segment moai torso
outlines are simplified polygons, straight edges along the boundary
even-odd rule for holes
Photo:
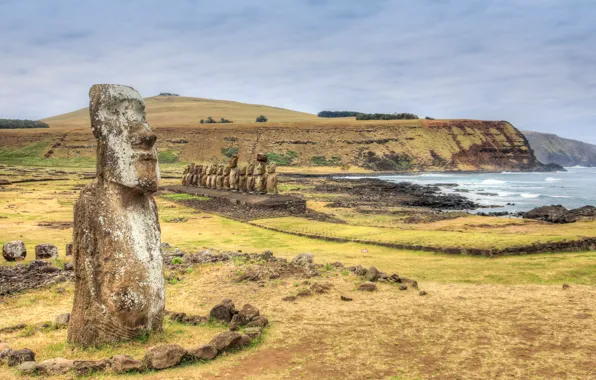
[[[267,157],[261,154],[257,154],[257,163],[255,167],[254,173],[255,181],[255,192],[263,195],[266,191],[266,167]]]
[[[273,162],[268,165],[267,170],[266,186],[266,190],[267,194],[274,195],[278,194],[278,192],[277,185],[278,185],[276,169],[276,164]]]
[[[188,175],[190,166],[188,166],[184,169],[182,179],[182,185],[185,185],[186,183],[187,173]]]
[[[165,299],[159,224],[156,205],[152,195],[157,189],[159,174],[155,144],[156,139],[145,119],[144,100],[133,88],[117,85],[94,85],[90,92],[90,109],[92,130],[98,141],[97,174],[96,179],[82,190],[74,209],[73,252],[75,271],[75,294],[68,332],[68,342],[85,346],[97,345],[135,339],[149,332],[162,331]]]
[[[231,167],[228,165],[227,164],[224,168],[223,177],[223,189],[226,190],[230,190],[230,177]]]
[[[237,183],[237,190],[243,192],[247,191],[246,190],[246,167],[243,166],[238,168],[238,173],[237,171],[238,176]]]
[[[217,166],[216,185],[216,189],[218,189],[218,190],[223,188],[224,178],[224,167],[223,165],[219,165]]]
[[[202,165],[201,174],[201,181],[200,186],[202,187],[206,187],[207,181],[207,176],[208,178],[207,172],[207,165]]]
[[[247,168],[246,179],[246,191],[250,193],[253,193],[255,189],[255,179],[253,174],[254,170],[254,164],[250,163]]]
[[[233,155],[230,162],[229,167],[230,165],[229,182],[229,188],[233,191],[238,191],[238,159],[238,155]]]

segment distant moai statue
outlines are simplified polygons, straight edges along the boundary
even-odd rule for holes
[[[235,192],[238,191],[239,186],[238,167],[238,155],[236,154],[232,156],[232,157],[229,164],[230,169],[229,178],[230,189]]]
[[[253,173],[254,175],[254,169],[255,165],[253,163],[249,163],[247,168],[246,175],[246,192],[251,193],[253,193],[255,188],[255,179]]]
[[[186,169],[185,171],[185,175],[183,177],[183,185],[189,185],[190,181],[190,177],[192,176],[192,171],[194,167],[194,164],[189,164]]]
[[[259,153],[257,156],[257,163],[254,170],[255,184],[255,192],[259,194],[266,194],[266,171],[267,157],[263,154]]]
[[[196,165],[195,167],[193,179],[192,184],[192,186],[199,186],[199,184],[201,173],[200,175],[201,171],[202,165]]]
[[[217,190],[223,189],[224,179],[224,165],[220,165],[222,164],[218,165],[217,166],[216,186],[216,189],[219,189]]]
[[[210,186],[211,189],[216,189],[217,175],[217,165],[212,165],[211,167]]]
[[[97,164],[95,180],[82,190],[74,209],[73,250],[75,273],[75,285],[74,302],[68,329],[68,342],[85,346],[94,346],[139,338],[150,332],[162,332],[165,298],[159,223],[156,204],[152,195],[157,190],[160,177],[155,144],[156,136],[146,122],[144,101],[140,94],[131,87],[119,85],[93,85],[90,91],[90,106],[91,128],[97,141]]]
[[[190,168],[190,165],[187,165],[184,170],[183,172],[182,181],[181,180],[183,186],[184,185],[186,184],[186,179],[187,179]]]
[[[238,173],[237,171],[238,176],[237,185],[237,191],[244,192],[246,192],[246,174],[247,170],[246,166],[240,166],[242,167],[238,167]]]
[[[268,165],[267,169],[266,188],[267,194],[274,195],[278,194],[278,182],[276,170],[276,164],[273,162]]]
[[[228,191],[231,189],[230,184],[230,178],[231,168],[229,164],[224,166],[223,177],[223,184],[222,189]]]
[[[213,187],[213,169],[214,169],[213,165],[208,165],[207,168],[207,172],[206,187],[210,189]]]
[[[200,186],[204,188],[205,187],[207,187],[208,169],[208,165],[202,165],[201,172],[201,179]]]

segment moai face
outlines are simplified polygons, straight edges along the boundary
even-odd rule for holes
[[[90,111],[92,131],[98,142],[97,178],[116,183],[148,193],[156,192],[160,178],[159,167],[155,145],[156,137],[146,120],[144,100],[136,90],[130,87],[121,85],[93,85],[89,91],[90,101]]]
[[[233,155],[230,161],[230,167],[232,168],[236,168],[238,163],[238,155],[236,154],[234,155]]]

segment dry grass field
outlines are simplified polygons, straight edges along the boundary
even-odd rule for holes
[[[90,378],[197,379],[523,379],[596,379],[596,370],[593,355],[596,349],[596,288],[596,252],[546,254],[490,258],[446,255],[369,246],[355,243],[334,243],[265,230],[255,226],[187,208],[164,197],[157,197],[163,240],[183,250],[194,252],[204,247],[245,252],[261,252],[269,248],[276,256],[291,258],[302,252],[313,252],[317,263],[341,262],[347,265],[375,266],[381,270],[417,280],[428,296],[419,296],[417,290],[400,291],[391,284],[378,284],[378,292],[356,292],[356,286],[364,281],[348,271],[330,269],[309,281],[333,285],[329,293],[300,298],[295,302],[282,302],[283,297],[296,294],[305,287],[303,278],[285,278],[261,283],[232,281],[243,268],[243,263],[198,265],[180,274],[181,281],[167,284],[167,310],[206,315],[213,304],[230,297],[239,305],[247,302],[259,307],[272,323],[260,343],[244,351],[223,356],[212,362],[191,364],[166,371],[124,376],[94,375]],[[35,243],[54,243],[60,248],[60,263],[71,259],[64,256],[64,247],[71,239],[72,206],[78,195],[77,187],[86,181],[79,178],[80,170],[71,170],[64,181],[19,183],[6,186],[0,193],[0,244],[7,240],[23,239],[27,244],[29,262]],[[203,343],[224,328],[213,325],[194,327],[168,321],[163,334],[153,336],[147,341],[80,350],[65,343],[66,330],[19,331],[0,335],[0,339],[15,348],[27,347],[36,352],[38,361],[58,356],[69,358],[101,358],[125,352],[140,359],[147,345],[175,342],[187,346]],[[57,286],[4,297],[0,301],[0,328],[17,324],[52,321],[55,315],[70,311],[74,290],[72,284],[58,284],[66,291],[57,293]],[[25,378],[2,365],[0,372],[1,379]],[[466,226],[470,238],[483,239],[484,232]],[[475,223],[473,218],[454,224],[454,229]],[[46,170],[31,171],[26,177],[45,176]],[[354,297],[352,302],[340,301],[340,295]],[[187,221],[175,223],[173,219],[181,217]],[[564,283],[572,286],[563,291]],[[350,231],[358,226],[348,225]]]

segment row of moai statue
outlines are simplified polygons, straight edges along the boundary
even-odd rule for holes
[[[267,164],[267,157],[263,154],[258,154],[256,164],[250,163],[246,166],[238,166],[238,155],[234,155],[228,165],[219,164],[199,165],[191,164],[185,168],[183,175],[182,184],[186,186],[191,186],[222,190],[228,191],[274,195],[278,194],[278,183],[275,163],[271,163]]]

